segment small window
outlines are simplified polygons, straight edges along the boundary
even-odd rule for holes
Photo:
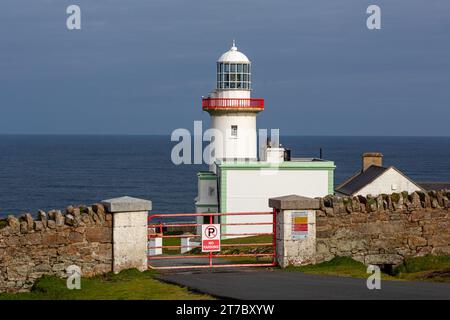
[[[231,136],[236,137],[237,137],[238,126],[236,125],[232,125],[231,128]]]

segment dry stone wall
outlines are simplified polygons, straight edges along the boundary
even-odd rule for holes
[[[415,192],[411,194],[403,193],[396,193],[389,195],[382,195],[375,197],[344,197],[328,196],[320,199],[320,210],[316,210],[316,262],[326,261],[338,256],[349,256],[366,264],[387,264],[398,265],[407,257],[423,256],[428,254],[437,255],[450,254],[450,191]]]
[[[64,214],[59,210],[52,210],[48,212],[39,211],[35,220],[29,213],[17,218],[11,215],[5,220],[0,220],[0,292],[13,292],[28,291],[32,286],[35,280],[44,275],[54,275],[62,277],[66,277],[66,268],[71,265],[76,265],[81,268],[83,276],[90,276],[112,271],[112,214],[106,212],[103,204],[97,204],[90,206],[69,206]]]

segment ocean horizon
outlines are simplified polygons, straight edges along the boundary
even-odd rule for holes
[[[170,158],[172,147],[178,142],[172,142],[169,135],[118,135],[114,134],[94,135],[56,135],[0,134],[0,218],[12,213],[17,216],[27,212],[36,214],[37,210],[63,209],[69,205],[90,204],[106,199],[126,195],[152,200],[154,213],[195,212],[194,201],[197,191],[197,171],[207,170],[207,165],[173,165]],[[335,162],[335,186],[361,168],[361,153],[372,151],[380,152],[384,154],[383,165],[387,166],[394,165],[416,182],[449,182],[450,176],[450,137],[380,136],[307,136],[283,135],[280,140],[284,147],[291,149],[292,157],[319,157],[321,147],[323,158]]]

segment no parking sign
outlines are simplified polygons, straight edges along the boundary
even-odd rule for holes
[[[202,252],[216,252],[220,251],[220,240],[221,236],[220,231],[220,224],[203,224],[202,227]]]

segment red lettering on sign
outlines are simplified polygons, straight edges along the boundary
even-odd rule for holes
[[[204,240],[202,245],[204,250],[220,250],[220,240]]]

